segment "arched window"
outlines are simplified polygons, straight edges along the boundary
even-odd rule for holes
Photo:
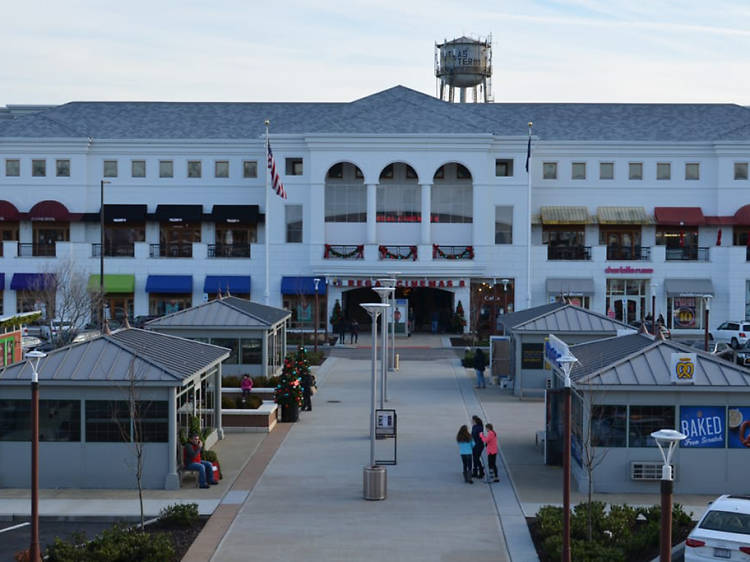
[[[379,183],[377,187],[377,222],[421,222],[420,191],[417,174],[412,167],[404,163],[393,163],[385,167],[381,173]]]
[[[472,207],[473,193],[472,176],[468,169],[460,163],[449,163],[440,167],[435,173],[431,190],[431,223],[472,223],[473,219]]]
[[[363,174],[357,166],[346,162],[342,162],[332,165],[326,174],[325,191],[325,222],[362,223],[366,222],[367,200]]]

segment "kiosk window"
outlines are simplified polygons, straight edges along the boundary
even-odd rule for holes
[[[521,369],[544,369],[544,343],[527,343],[522,345],[521,350],[522,359],[521,357]]]

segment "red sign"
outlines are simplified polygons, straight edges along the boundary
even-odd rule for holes
[[[605,273],[624,274],[652,274],[654,270],[651,268],[635,268],[628,266],[622,266],[618,267],[609,267],[605,268]]]
[[[438,288],[461,288],[466,287],[466,279],[428,279],[422,278],[420,279],[398,279],[396,283],[396,287],[402,287],[417,288],[421,287]],[[371,278],[348,279],[340,278],[334,278],[331,283],[335,287],[377,287],[381,286],[380,282]]]

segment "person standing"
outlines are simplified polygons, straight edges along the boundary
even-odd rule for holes
[[[357,320],[355,319],[351,321],[350,332],[350,343],[358,343],[359,324]]]
[[[488,469],[493,479],[493,482],[499,482],[496,460],[498,452],[498,447],[497,436],[491,423],[487,423],[485,426],[485,432],[481,433],[480,437],[483,443],[486,445],[488,457]]]
[[[462,461],[463,475],[465,483],[474,484],[471,477],[472,463],[472,453],[473,441],[466,425],[462,425],[459,430],[456,439],[459,449],[460,456]]]
[[[339,344],[345,344],[346,332],[346,322],[344,318],[341,318],[338,322],[336,326],[336,330],[338,334],[339,338]]]
[[[484,430],[483,421],[476,415],[471,417],[473,423],[471,434],[473,442],[472,452],[473,462],[472,476],[476,478],[484,478],[485,474],[481,458],[482,453],[484,449],[484,444],[481,438],[481,434]]]
[[[303,400],[302,411],[312,411],[311,402],[312,390],[313,382],[313,378],[309,370],[301,376],[301,384],[302,388]]]
[[[477,381],[476,388],[486,388],[486,385],[484,375],[484,371],[487,365],[487,361],[485,357],[484,353],[481,348],[476,348],[476,349],[473,361],[473,366],[475,370]]]

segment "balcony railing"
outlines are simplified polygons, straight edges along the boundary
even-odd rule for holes
[[[583,261],[591,260],[591,247],[587,246],[548,246],[548,260],[560,260]]]
[[[209,258],[251,258],[251,244],[209,244],[208,247],[207,254]]]
[[[48,244],[46,243],[42,244],[38,243],[18,243],[18,257],[56,257],[56,248],[55,243]]]
[[[105,245],[104,252],[104,256],[109,257],[134,257],[134,244],[119,244],[117,245]],[[101,257],[101,243],[96,243],[92,245],[92,257]]]
[[[433,244],[432,258],[436,260],[440,259],[451,260],[470,260],[474,259],[474,251],[473,246],[449,246]]]
[[[690,261],[709,262],[709,247],[678,247],[676,248],[666,248],[665,253],[665,257],[666,261]]]
[[[192,243],[170,243],[168,244],[150,244],[150,258],[188,258],[192,257]]]
[[[325,244],[324,251],[324,259],[348,259],[353,260],[360,259],[364,259],[364,245],[341,245]]]
[[[382,260],[409,260],[416,261],[418,249],[416,245],[409,246],[393,245],[380,245],[378,249],[379,251],[379,258]]]
[[[634,261],[649,261],[651,256],[651,247],[633,246],[615,246],[611,245],[607,247],[607,260]]]

